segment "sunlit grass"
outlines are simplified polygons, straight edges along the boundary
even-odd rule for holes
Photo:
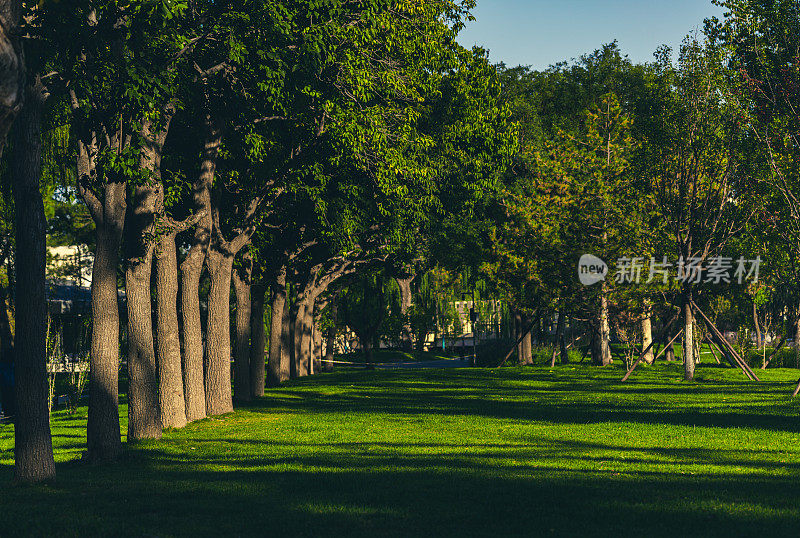
[[[683,382],[679,363],[638,369],[629,382],[620,385],[621,368],[598,369],[583,365],[543,368],[376,371],[349,371],[294,381],[232,415],[208,419],[165,434],[164,440],[128,447],[124,460],[114,465],[88,466],[79,461],[85,434],[85,407],[72,417],[59,410],[53,421],[59,476],[54,485],[8,489],[0,498],[0,535],[262,535],[563,535],[686,536],[797,535],[800,528],[800,407],[790,397],[797,370],[758,371],[763,382],[754,384],[732,369],[700,367],[696,382]],[[11,480],[11,426],[0,429],[0,480]]]

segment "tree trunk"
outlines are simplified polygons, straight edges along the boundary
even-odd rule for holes
[[[286,271],[285,266],[278,274],[273,285],[273,292],[271,314],[269,359],[267,381],[269,387],[275,387],[289,379],[290,375],[289,355],[282,352],[284,340],[284,329],[288,315],[286,305]]]
[[[117,279],[121,240],[125,217],[125,184],[109,182],[105,186],[103,219],[95,219],[96,248],[92,272],[91,300],[92,318],[89,383],[89,405],[87,427],[87,459],[91,461],[105,461],[117,459],[121,452],[121,444],[118,399],[119,347],[119,313]]]
[[[644,356],[643,360],[646,364],[651,365],[654,363],[654,353],[651,344],[653,340],[652,337],[652,306],[649,300],[645,299],[644,304],[643,317],[641,323],[643,349],[650,348]]]
[[[8,310],[8,294],[7,290],[4,286],[0,285],[0,388],[1,406],[4,414],[12,417],[15,413],[15,400],[13,379],[14,357],[14,348],[13,337]],[[9,280],[13,282],[13,276],[9,274]]]
[[[154,248],[149,238],[155,233],[155,214],[157,199],[160,195],[153,186],[137,186],[134,191],[128,207],[129,211],[126,241],[126,299],[128,315],[128,351],[127,355],[129,387],[128,392],[128,441],[161,437],[162,427],[160,413],[158,381],[153,335],[151,291],[152,264]]]
[[[369,366],[373,366],[374,361],[373,354],[373,348],[371,338],[360,338],[361,344],[364,352],[365,358],[365,363]]]
[[[151,274],[153,251],[152,247],[148,247],[146,254],[137,260],[129,259],[126,271],[126,293],[128,316],[128,376],[129,380],[128,401],[128,442],[144,439],[156,439],[161,437],[162,429],[158,382],[153,335],[151,297]]]
[[[694,336],[693,327],[694,322],[692,308],[692,289],[687,285],[684,289],[684,303],[683,307],[684,313],[684,345],[683,349],[684,359],[684,373],[686,381],[694,379],[695,367],[694,347],[693,336]]]
[[[128,369],[129,379],[128,402],[128,441],[161,437],[162,431],[160,392],[154,340],[151,292],[151,280],[156,238],[159,234],[159,225],[165,217],[164,204],[164,189],[161,183],[161,163],[162,153],[174,109],[169,106],[164,109],[164,122],[161,126],[149,119],[143,120],[141,130],[143,144],[139,152],[139,167],[141,171],[148,172],[150,181],[133,189],[127,224],[127,239],[126,296],[128,308]],[[175,358],[166,356],[168,362]],[[180,360],[178,348],[178,365]]]
[[[281,362],[289,365],[289,376],[292,380],[297,377],[297,366],[294,357],[294,344],[293,329],[294,325],[293,321],[296,315],[294,306],[288,309],[288,303],[284,308],[284,316],[282,322],[281,345]]]
[[[203,253],[199,259],[199,265],[196,265],[198,258],[192,259],[191,252],[181,266],[181,307],[182,323],[181,327],[184,353],[183,377],[186,417],[188,422],[199,420],[206,417],[206,410],[204,376],[204,353],[202,327],[200,315],[199,286],[202,271]]]
[[[206,408],[208,415],[220,415],[233,411],[231,383],[230,301],[233,259],[231,254],[220,251],[212,246],[207,254],[207,264],[211,281],[211,287],[208,298],[208,314],[206,350],[207,356],[205,378]]]
[[[3,0],[0,4],[0,17],[4,23],[0,27],[0,156],[2,156],[8,134],[15,120],[25,87],[22,83],[25,72],[24,60],[19,52],[18,31],[22,8],[22,0]],[[23,109],[22,114],[29,118],[31,113],[26,113]]]
[[[532,329],[528,330],[530,327],[531,319],[526,316],[522,318],[522,331],[527,331],[524,336],[522,342],[523,364],[528,365],[533,365],[532,348]]]
[[[612,364],[612,360],[610,348],[610,331],[607,292],[606,284],[602,283],[599,308],[598,309],[598,325],[599,333],[594,340],[593,353],[593,363],[597,366],[607,366]]]
[[[758,317],[758,313],[756,304],[757,303],[753,302],[752,311],[754,326],[756,334],[756,349],[760,350],[763,346],[761,329]]]
[[[312,321],[312,337],[311,341],[312,351],[312,371],[314,375],[316,375],[322,372],[322,333],[319,327],[320,315],[325,306],[317,302],[314,307],[315,311]]]
[[[567,364],[570,362],[569,359],[566,330],[567,317],[568,316],[564,315],[564,327],[561,334],[560,341],[560,348],[561,364]]]
[[[162,237],[156,249],[156,284],[157,296],[156,341],[160,386],[159,397],[162,424],[164,428],[182,428],[187,424],[186,405],[183,381],[177,307],[178,281],[178,271],[175,238],[176,234],[173,232]]]
[[[400,291],[401,307],[401,314],[403,318],[403,323],[401,335],[401,341],[402,349],[407,352],[412,351],[413,347],[412,329],[408,317],[408,311],[412,302],[411,284],[414,276],[402,278],[395,278]]]
[[[46,221],[42,197],[39,187],[41,176],[41,109],[43,102],[42,87],[38,84],[28,92],[28,98],[14,126],[14,152],[11,164],[11,172],[16,221],[16,241],[17,289],[25,295],[17,304],[16,323],[15,388],[16,392],[15,445],[15,482],[37,482],[55,478],[55,469],[50,428],[46,346],[47,312],[45,271],[46,259]]]
[[[250,282],[252,270],[252,262],[250,256],[245,256],[244,267],[234,270],[233,279],[236,301],[235,332],[236,330],[234,364],[234,400],[242,402],[251,400],[250,357],[251,320],[252,311]]]
[[[338,315],[337,299],[334,295],[331,300],[331,309],[332,323],[326,336],[326,344],[325,357],[323,365],[323,371],[328,372],[332,372],[333,370],[334,350],[337,330],[336,327]]]
[[[558,316],[555,340],[554,339],[550,364],[551,368],[555,366],[556,361],[556,357],[561,347],[563,347],[564,319],[563,312],[558,312]]]
[[[668,362],[674,362],[675,360],[674,344],[669,344],[665,352],[665,360]],[[671,339],[672,338],[668,335],[666,339],[665,343],[668,343]]]
[[[204,212],[195,228],[189,251],[181,266],[181,294],[182,334],[184,353],[184,385],[187,421],[195,421],[206,417],[206,401],[204,375],[204,350],[199,297],[199,287],[213,224],[211,209],[211,199],[210,190],[214,178],[218,153],[222,140],[222,132],[208,116],[205,124],[206,132],[201,161],[200,171],[193,188],[193,198],[195,210]]]
[[[304,377],[309,375],[310,371],[310,359],[309,346],[311,338],[312,319],[313,315],[312,308],[313,303],[309,304],[310,300],[308,297],[302,297],[297,301],[293,335],[294,341],[294,348],[297,377]]]
[[[526,353],[525,344],[525,338],[523,338],[523,331],[528,328],[524,326],[524,321],[521,312],[515,309],[513,310],[514,329],[514,337],[517,342],[517,346],[518,364],[522,366],[531,364],[529,357]]]
[[[795,349],[795,367],[800,367],[800,306],[798,306],[796,314],[795,327],[794,347]]]
[[[264,285],[253,285],[251,289],[252,294],[251,335],[250,358],[250,373],[251,395],[256,398],[264,396],[265,382],[266,349],[265,312],[265,297],[266,289]]]

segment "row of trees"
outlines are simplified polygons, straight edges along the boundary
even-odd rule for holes
[[[515,144],[496,73],[481,50],[467,51],[454,41],[473,1],[348,2],[241,0],[223,2],[141,0],[122,2],[9,2],[8,61],[17,70],[2,79],[17,93],[9,97],[8,122],[16,126],[10,145],[16,216],[15,268],[16,478],[21,481],[44,481],[55,476],[49,431],[45,362],[46,305],[44,272],[46,222],[41,191],[42,132],[64,132],[69,143],[44,149],[46,166],[64,166],[67,178],[57,190],[61,199],[80,201],[90,216],[93,239],[89,400],[86,459],[114,460],[121,451],[118,386],[121,361],[127,365],[128,441],[160,437],[163,428],[233,411],[233,402],[263,395],[264,386],[313,372],[311,327],[326,303],[325,293],[338,280],[379,264],[401,277],[445,212],[468,215],[493,184]],[[125,315],[119,315],[119,280],[123,282]],[[265,310],[271,311],[271,327],[264,327]]]
[[[800,16],[793,2],[762,3],[741,1],[721,3],[729,12],[724,20],[709,19],[704,34],[688,36],[678,52],[660,48],[651,64],[632,64],[613,43],[572,63],[562,63],[540,73],[524,67],[499,66],[504,101],[509,105],[519,138],[512,166],[503,170],[498,189],[480,199],[474,219],[465,221],[458,213],[447,215],[417,270],[441,266],[456,274],[469,266],[473,279],[489,287],[489,295],[503,298],[517,321],[518,359],[523,365],[532,362],[529,327],[558,318],[557,333],[563,336],[565,319],[587,331],[584,340],[596,365],[610,364],[612,333],[622,341],[647,346],[659,332],[665,344],[681,331],[686,379],[693,379],[699,346],[709,329],[705,320],[697,321],[697,305],[717,324],[731,330],[750,325],[759,348],[764,348],[767,332],[800,341],[800,296],[796,285],[797,231],[796,115],[797,44],[793,41]],[[612,274],[603,284],[586,288],[575,277],[575,263],[586,252],[610,262]],[[627,260],[640,275],[636,282],[614,280],[614,260]],[[422,301],[425,286],[418,286],[417,300]]]
[[[449,236],[472,246],[473,262],[521,320],[519,359],[522,364],[530,363],[530,336],[524,334],[535,319],[555,317],[585,324],[593,362],[604,366],[612,361],[610,343],[612,331],[623,340],[638,340],[646,348],[653,337],[653,327],[666,328],[675,317],[683,321],[663,334],[666,343],[682,328],[685,377],[692,380],[697,359],[695,338],[704,338],[695,321],[698,306],[734,328],[742,323],[742,304],[758,335],[771,319],[773,332],[800,334],[800,297],[797,286],[797,121],[798,53],[797,32],[800,16],[796,2],[720,1],[728,12],[724,20],[708,19],[704,34],[687,37],[674,60],[673,51],[662,47],[650,64],[632,64],[613,43],[572,63],[558,64],[542,72],[499,66],[504,96],[519,127],[518,151],[495,196],[481,209],[482,221],[465,227],[456,218],[450,219]],[[576,263],[583,253],[596,255],[612,265],[607,281],[592,287],[583,286],[575,276]],[[615,278],[615,260],[645,262],[640,279]],[[707,278],[725,269],[726,278]],[[668,261],[672,274],[662,275]]]
[[[2,133],[10,132],[6,161],[13,194],[13,263],[17,298],[13,339],[1,330],[5,360],[12,355],[16,374],[16,479],[26,482],[55,476],[47,410],[45,257],[46,207],[59,204],[49,223],[51,233],[88,237],[94,248],[87,460],[112,460],[120,454],[119,364],[127,365],[128,441],[160,437],[162,429],[232,411],[234,403],[263,395],[264,386],[319,371],[321,319],[349,318],[367,349],[381,320],[367,316],[383,291],[375,270],[397,282],[403,346],[418,345],[434,327],[430,316],[443,308],[441,289],[473,289],[456,274],[480,281],[484,296],[501,298],[517,321],[520,363],[531,363],[530,326],[557,312],[562,343],[566,320],[584,324],[594,363],[611,363],[610,334],[624,335],[635,324],[647,343],[655,326],[683,319],[685,377],[694,377],[695,304],[722,311],[720,298],[739,305],[743,296],[752,297],[755,324],[768,313],[796,320],[800,302],[795,275],[797,190],[797,6],[791,1],[730,0],[725,21],[709,20],[705,34],[687,39],[674,62],[668,49],[659,50],[653,63],[634,65],[612,44],[573,63],[559,64],[543,72],[489,65],[484,51],[460,48],[455,39],[475,4],[470,0],[357,1],[171,0],[40,2],[2,1]],[[607,260],[669,257],[697,270],[717,258],[766,258],[759,284],[744,289],[737,281],[706,283],[697,278],[650,279],[637,285],[607,281],[587,288],[576,280],[575,262],[587,252]]]

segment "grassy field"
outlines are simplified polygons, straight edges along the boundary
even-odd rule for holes
[[[112,465],[89,466],[78,461],[84,440],[85,407],[73,418],[59,411],[53,419],[59,478],[51,486],[5,487],[0,495],[0,536],[29,535],[68,536],[122,535],[147,536],[353,535],[357,536],[528,535],[611,536],[798,536],[800,532],[800,426],[798,405],[789,398],[797,370],[761,371],[762,383],[748,383],[734,370],[701,366],[696,382],[681,382],[680,364],[640,369],[627,384],[620,384],[621,368],[598,369],[586,367],[378,371],[351,371],[294,381],[230,416],[206,420],[166,434],[164,440],[128,447],[124,460]],[[0,482],[8,484],[11,478],[11,426],[0,426]]]
[[[432,361],[451,358],[437,351],[421,352],[406,352],[399,350],[386,350],[376,350],[373,354],[373,362],[379,364],[387,364],[403,362],[409,362]],[[362,352],[358,351],[345,354],[336,355],[335,360],[338,361],[349,362],[361,364],[366,363],[366,357]]]

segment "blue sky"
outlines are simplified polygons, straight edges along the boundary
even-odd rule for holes
[[[650,61],[657,47],[664,43],[676,49],[686,34],[702,28],[704,18],[714,15],[721,16],[722,10],[712,4],[710,0],[478,0],[478,6],[474,12],[478,20],[469,24],[458,40],[465,46],[481,45],[489,49],[491,62],[504,62],[509,65],[530,65],[536,69],[543,69],[556,62],[578,57],[616,39],[624,53],[634,61]]]

